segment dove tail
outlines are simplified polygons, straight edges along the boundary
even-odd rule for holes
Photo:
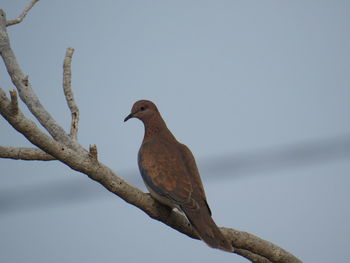
[[[183,210],[191,224],[194,228],[198,234],[201,239],[210,247],[215,248],[221,249],[229,252],[233,252],[233,247],[217,226],[211,216],[207,211],[198,213],[198,211],[191,211],[191,209],[187,209],[183,209]]]

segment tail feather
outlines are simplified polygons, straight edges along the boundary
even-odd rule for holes
[[[209,213],[200,209],[201,211],[188,209],[184,208],[183,210],[191,224],[194,228],[198,234],[201,239],[210,247],[215,248],[221,249],[229,252],[233,252],[233,247],[217,226]]]

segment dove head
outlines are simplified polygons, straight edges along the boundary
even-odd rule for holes
[[[136,118],[140,119],[143,123],[145,127],[144,142],[157,136],[166,136],[167,139],[171,139],[176,140],[170,131],[169,131],[156,106],[153,102],[146,100],[140,100],[135,102],[132,108],[131,112],[124,120],[124,122],[132,118]]]
[[[140,100],[136,102],[135,102],[132,108],[131,112],[124,120],[124,122],[130,119],[131,118],[137,118],[144,122],[146,122],[149,120],[153,119],[158,116],[160,116],[159,112],[156,106],[153,102],[146,100]]]

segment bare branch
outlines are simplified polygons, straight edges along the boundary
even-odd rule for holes
[[[103,185],[106,189],[120,197],[127,202],[141,209],[152,218],[162,222],[184,234],[190,237],[198,239],[197,234],[183,215],[163,205],[156,201],[148,194],[144,193],[117,176],[112,170],[100,162],[92,159],[88,153],[84,154],[75,151],[61,143],[54,140],[38,129],[35,123],[30,120],[26,119],[20,110],[17,115],[13,115],[10,110],[11,106],[11,102],[6,96],[4,91],[0,88],[0,113],[15,129],[21,133],[32,143],[75,170],[84,173],[94,180]],[[253,262],[263,262],[261,258],[266,258],[272,262],[289,263],[300,263],[301,261],[281,248],[269,242],[263,240],[251,234],[228,228],[221,228],[224,234],[237,250],[234,252],[250,259]]]
[[[0,146],[0,158],[12,159],[17,160],[30,160],[45,161],[56,160],[54,157],[46,153],[40,149],[35,148],[15,147],[10,147]]]
[[[83,151],[83,148],[68,136],[65,132],[63,128],[59,126],[53,118],[42,105],[40,101],[32,89],[29,81],[28,80],[28,76],[24,75],[17,62],[15,55],[12,50],[10,44],[6,28],[6,16],[4,11],[0,9],[0,55],[2,56],[4,63],[13,83],[17,89],[20,97],[22,101],[26,104],[28,108],[31,112],[37,119],[40,123],[51,135],[54,139],[60,142],[79,151]]]
[[[77,140],[78,125],[79,119],[79,110],[74,100],[74,98],[71,86],[71,64],[72,56],[74,52],[74,48],[67,48],[65,57],[63,65],[63,86],[64,92],[68,106],[71,112],[71,121],[70,136],[75,140]]]
[[[0,9],[0,52],[8,72],[22,100],[44,128],[49,132],[52,137],[41,131],[34,122],[26,118],[18,107],[16,92],[11,91],[11,100],[8,99],[4,91],[0,87],[0,113],[9,123],[15,129],[26,137],[31,143],[39,148],[49,156],[67,165],[72,169],[85,174],[90,178],[98,182],[111,192],[117,195],[124,200],[142,210],[152,218],[159,221],[192,238],[200,239],[184,215],[163,205],[156,201],[148,194],[142,192],[119,177],[108,167],[97,160],[97,146],[90,146],[90,153],[77,143],[76,138],[79,114],[73,117],[73,112],[79,112],[75,104],[71,87],[71,71],[70,67],[73,50],[68,48],[64,63],[64,89],[67,102],[72,114],[71,136],[67,135],[41,104],[31,87],[27,76],[23,74],[12,51],[6,29],[6,20],[5,13]],[[228,228],[221,228],[223,233],[235,248],[235,252],[254,262],[261,262],[300,263],[301,261],[281,248],[269,242],[248,233]],[[0,152],[11,156],[9,147],[1,147]],[[23,20],[30,6],[18,23]],[[17,155],[21,156],[19,148],[17,148]],[[38,1],[32,0],[32,6]],[[39,155],[37,148],[33,151]]]
[[[6,26],[9,26],[14,25],[19,23],[23,20],[30,10],[39,0],[32,0],[29,5],[25,8],[21,15],[17,18],[12,20],[10,20],[6,22]]]

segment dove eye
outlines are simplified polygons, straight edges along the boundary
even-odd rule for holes
[[[143,107],[142,105],[140,108],[141,111],[144,111],[145,109],[144,105]]]

